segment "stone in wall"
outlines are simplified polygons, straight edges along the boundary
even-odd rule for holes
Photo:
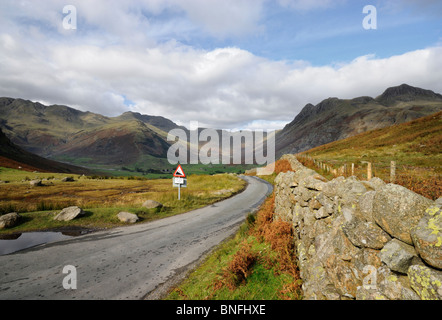
[[[373,215],[376,222],[379,225],[392,236],[410,245],[413,243],[411,237],[411,229],[418,224],[419,221],[423,216],[427,208],[434,202],[418,194],[399,185],[392,184],[388,184],[376,191],[374,198],[373,209]]]
[[[436,204],[427,208],[423,216],[415,227],[411,230],[411,236],[414,245],[419,254],[426,263],[438,269],[442,269],[442,204]]]

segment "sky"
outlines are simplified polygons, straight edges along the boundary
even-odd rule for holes
[[[0,96],[27,99],[45,104],[60,104],[109,116],[117,116],[127,111],[162,116],[188,128],[190,121],[198,121],[200,126],[221,129],[281,129],[295,117],[307,103],[316,104],[329,97],[348,99],[360,96],[379,96],[386,88],[404,83],[442,93],[442,1],[436,0],[308,0],[29,0],[0,0]]]

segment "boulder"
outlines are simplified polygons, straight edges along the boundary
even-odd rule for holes
[[[12,212],[14,213],[10,213],[0,216],[0,229],[8,228],[13,227],[17,224],[21,217],[20,216],[18,213]]]
[[[80,208],[77,206],[72,206],[70,207],[64,208],[61,212],[54,217],[54,220],[63,221],[69,221],[74,219],[80,216],[84,215],[84,211]]]
[[[412,264],[413,258],[417,256],[416,252],[413,246],[407,244],[396,239],[393,239],[389,242],[388,242],[380,252],[379,255],[381,259],[391,270],[405,274],[406,274],[410,265]]]
[[[75,181],[73,177],[65,177],[60,181],[65,182],[71,182]]]
[[[426,209],[434,202],[402,186],[391,184],[386,184],[385,186],[378,189],[374,195],[373,212],[373,217],[378,225],[392,236],[410,245],[413,243],[411,237],[411,229],[415,227],[424,214]]]
[[[42,186],[42,180],[36,179],[37,180],[32,180],[29,182],[32,187],[38,186]]]
[[[426,210],[424,215],[415,227],[411,230],[411,235],[415,248],[423,260],[435,268],[442,269],[442,206],[437,206],[435,205],[430,207]]]
[[[134,214],[127,212],[119,212],[117,216],[118,218],[121,222],[130,223],[136,223],[139,219],[139,217],[135,214]]]
[[[160,208],[164,205],[159,202],[152,200],[148,200],[144,202],[142,206],[145,208],[150,209],[156,208]]]

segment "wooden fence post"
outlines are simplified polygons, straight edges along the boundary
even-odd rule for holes
[[[372,176],[372,163],[370,162],[368,162],[367,169],[367,180],[371,180]]]
[[[390,168],[390,183],[394,183],[395,182],[396,174],[396,163],[395,161],[391,161]]]

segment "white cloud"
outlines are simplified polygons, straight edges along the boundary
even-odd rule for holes
[[[0,96],[9,96],[68,105],[81,109],[114,116],[130,109],[146,114],[160,115],[185,125],[192,121],[198,121],[202,126],[229,129],[237,128],[248,129],[261,127],[276,129],[291,121],[306,103],[317,103],[331,96],[347,98],[363,95],[376,96],[388,87],[405,83],[442,93],[442,46],[437,46],[380,59],[373,55],[366,55],[338,65],[315,66],[305,61],[273,61],[236,47],[226,47],[209,50],[184,45],[174,40],[157,41],[157,35],[173,34],[178,26],[185,28],[185,32],[195,32],[195,24],[204,25],[208,32],[221,36],[228,34],[240,35],[259,28],[259,15],[264,1],[210,1],[214,8],[208,9],[202,2],[195,0],[144,0],[142,9],[135,5],[135,1],[95,0],[92,8],[83,1],[72,1],[82,15],[78,20],[79,28],[76,33],[66,33],[60,30],[63,2],[54,0],[36,1],[4,2],[0,5],[0,62]],[[180,18],[153,23],[150,14],[159,17],[167,11]],[[31,16],[32,11],[38,16],[31,25],[22,24],[20,19]],[[240,13],[251,7],[253,2],[258,4],[250,16]],[[233,16],[231,25],[224,29],[221,21]],[[329,5],[329,1],[316,1],[316,8]],[[293,1],[285,5],[307,5],[302,1]],[[81,24],[88,23],[89,29],[81,30]],[[24,3],[22,11],[18,10],[17,3]],[[209,18],[219,12],[219,20]],[[14,8],[13,14],[1,10]],[[130,106],[125,105],[125,99],[134,103]],[[182,18],[183,11],[191,21]],[[49,35],[42,30],[53,30]],[[53,13],[44,16],[45,10]]]

